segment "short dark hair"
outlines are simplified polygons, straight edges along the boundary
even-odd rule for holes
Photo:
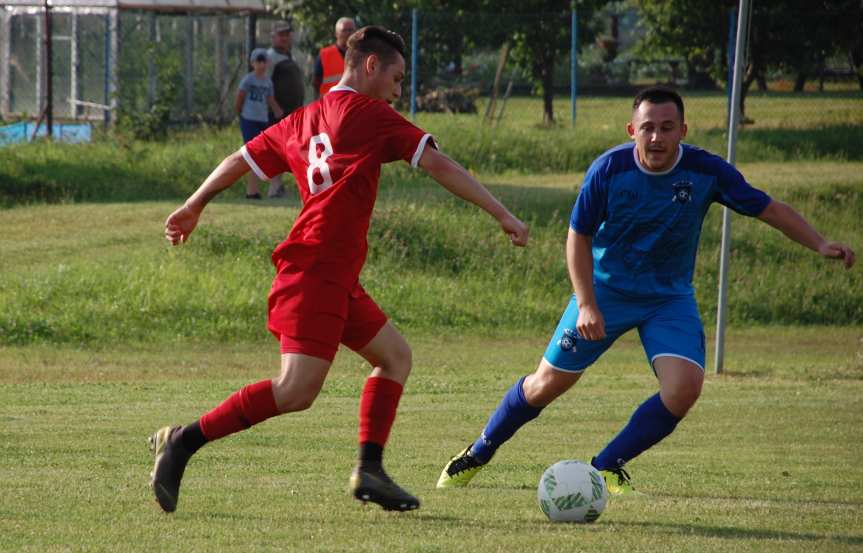
[[[388,66],[396,61],[396,53],[405,58],[405,42],[399,34],[379,26],[366,26],[353,33],[348,39],[345,60],[347,66],[352,68],[360,66],[365,58],[372,54],[377,55],[384,65]]]
[[[684,106],[682,98],[676,91],[668,87],[662,86],[653,86],[641,90],[636,95],[633,102],[633,111],[637,110],[641,103],[645,101],[654,104],[670,102],[674,103],[677,107],[680,114],[681,120],[684,120]]]

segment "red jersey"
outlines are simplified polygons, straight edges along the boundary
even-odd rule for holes
[[[431,136],[409,122],[386,103],[358,93],[349,87],[338,86],[320,99],[294,112],[243,146],[242,155],[257,176],[263,179],[289,171],[295,176],[303,207],[288,236],[273,252],[272,258],[278,272],[302,270],[349,288],[356,283],[367,254],[367,233],[377,193],[381,164],[403,159],[416,167]]]

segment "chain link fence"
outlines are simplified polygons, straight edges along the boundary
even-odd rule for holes
[[[159,108],[170,121],[198,121],[225,122],[233,119],[233,97],[240,79],[248,70],[248,57],[251,46],[269,44],[270,30],[278,20],[268,13],[179,13],[95,7],[55,7],[51,9],[51,59],[53,116],[62,119],[115,120],[125,114],[143,114]],[[47,72],[46,21],[44,8],[29,6],[4,6],[0,4],[0,114],[4,118],[38,119],[45,109]],[[307,72],[311,71],[313,57],[299,48],[293,53]]]

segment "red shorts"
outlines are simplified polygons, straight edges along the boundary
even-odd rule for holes
[[[332,361],[341,342],[355,351],[363,348],[374,338],[387,321],[387,317],[358,282],[351,291],[338,284],[324,280],[319,276],[296,271],[279,273],[275,278],[268,298],[269,310],[268,328],[280,341],[282,353],[300,353]]]

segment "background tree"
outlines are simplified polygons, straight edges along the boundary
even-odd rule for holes
[[[744,83],[744,95],[753,81],[765,82],[767,71],[777,70],[794,76],[794,89],[801,92],[807,80],[822,73],[828,57],[838,54],[848,56],[863,80],[861,69],[863,65],[863,4],[858,0],[753,0],[749,39],[749,65]],[[643,52],[651,57],[684,56],[690,72],[690,85],[695,87],[712,86],[727,80],[727,59],[729,10],[739,5],[732,0],[635,0],[648,31],[641,46]],[[859,52],[856,63],[853,52]]]
[[[638,0],[636,3],[647,31],[640,47],[643,57],[657,59],[683,56],[687,70],[687,79],[692,88],[715,88],[717,81],[723,78],[723,60],[726,54],[728,31],[728,9],[737,2],[709,0]]]
[[[459,73],[464,55],[473,50],[498,50],[507,40],[513,44],[512,59],[529,73],[543,96],[543,120],[547,123],[554,122],[553,100],[555,65],[570,49],[570,11],[573,5],[579,10],[579,44],[593,42],[594,34],[588,23],[597,7],[605,3],[601,0],[466,0],[414,0],[407,2],[376,0],[334,0],[325,3],[308,1],[300,2],[277,0],[277,11],[289,15],[306,31],[303,45],[313,51],[332,42],[334,21],[343,16],[355,16],[359,25],[377,24],[399,31],[410,46],[411,8],[420,9],[420,73],[418,77],[421,87],[430,84],[443,67],[450,66]]]

